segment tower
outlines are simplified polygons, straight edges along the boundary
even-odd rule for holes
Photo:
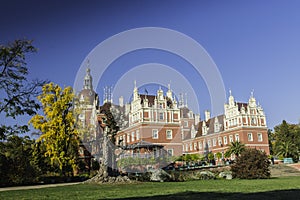
[[[91,90],[93,89],[92,82],[92,77],[90,73],[90,68],[87,68],[86,70],[86,74],[84,78],[84,89],[88,89]]]

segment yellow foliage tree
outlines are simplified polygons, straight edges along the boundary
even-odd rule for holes
[[[73,110],[74,95],[73,91],[71,87],[66,87],[63,89],[59,86],[53,83],[43,85],[42,94],[38,98],[42,105],[44,115],[38,115],[33,116],[29,123],[36,129],[41,130],[41,135],[36,142],[44,142],[46,149],[45,156],[50,158],[52,167],[59,167],[60,171],[64,175],[68,175],[78,167],[76,163],[78,154],[79,142],[78,132],[75,127],[76,119]]]

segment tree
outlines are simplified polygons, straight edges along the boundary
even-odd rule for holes
[[[273,149],[274,153],[278,156],[291,157],[295,162],[298,161],[300,148],[300,126],[295,124],[288,124],[284,119],[283,122],[279,125],[274,127],[274,145]]]
[[[248,179],[261,179],[268,178],[270,177],[270,173],[269,168],[270,163],[267,155],[259,150],[250,148],[246,148],[240,155],[240,156],[236,158],[236,161],[231,167],[232,174],[233,178]]]
[[[103,123],[105,123],[108,128],[109,126],[109,132],[107,134],[109,137],[112,143],[115,144],[115,136],[119,130],[119,126],[118,126],[113,114],[112,115],[111,108],[112,107],[111,103],[105,103],[100,109],[100,113],[101,113],[105,114],[106,118],[106,121]]]
[[[35,129],[41,130],[42,135],[38,138],[37,142],[43,142],[46,149],[45,156],[50,158],[51,164],[54,167],[59,167],[61,174],[66,175],[70,173],[75,171],[77,167],[77,160],[79,144],[79,137],[77,129],[75,129],[75,118],[73,112],[73,101],[74,95],[71,87],[67,87],[63,89],[57,85],[53,83],[49,83],[44,85],[42,89],[42,94],[38,98],[42,105],[44,116],[38,115],[33,116],[29,123],[31,123]]]
[[[36,52],[36,48],[32,45],[32,41],[28,40],[15,40],[14,42],[6,45],[0,45],[0,91],[1,95],[0,100],[0,114],[5,114],[5,116],[11,118],[16,119],[17,116],[24,115],[34,115],[41,106],[33,99],[38,95],[40,91],[40,87],[46,82],[44,81],[35,80],[29,81],[27,77],[28,73],[28,69],[25,57],[28,53],[32,53]],[[0,140],[6,139],[10,135],[27,132],[29,127],[26,125],[12,125],[0,124]]]
[[[269,145],[270,155],[274,155],[274,141],[275,143],[274,131],[273,133],[271,129],[268,129],[268,133],[267,131],[268,135],[268,139]]]
[[[245,145],[238,141],[234,141],[236,142],[231,142],[231,143],[228,150],[225,152],[226,156],[226,157],[232,154],[234,154],[237,158],[245,149]]]
[[[36,182],[39,175],[39,170],[37,165],[33,161],[33,156],[32,156],[34,140],[31,140],[28,136],[22,137],[15,136],[11,136],[5,141],[0,143],[0,185],[3,186],[13,185],[20,184],[27,184]]]

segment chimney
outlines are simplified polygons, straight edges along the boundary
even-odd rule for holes
[[[210,111],[206,110],[205,113],[205,121],[208,121],[210,118]]]

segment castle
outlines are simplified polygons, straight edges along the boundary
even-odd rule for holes
[[[124,104],[122,96],[119,100],[119,105],[112,104],[111,94],[104,92],[104,103],[111,103],[111,110],[120,129],[115,137],[115,145],[126,150],[128,155],[153,153],[158,155],[163,149],[168,155],[175,156],[179,156],[185,154],[198,154],[205,155],[210,152],[214,154],[220,152],[223,156],[230,143],[235,141],[239,141],[247,147],[256,148],[269,154],[269,148],[267,131],[266,116],[261,106],[257,104],[252,92],[248,102],[236,102],[230,90],[228,102],[224,102],[224,114],[217,116],[210,116],[210,111],[205,111],[205,115],[204,119],[200,120],[200,115],[194,113],[182,102],[181,98],[178,103],[169,85],[166,93],[159,87],[155,95],[140,94],[136,82],[134,82],[132,102]],[[83,103],[84,99],[87,104],[80,116],[80,119],[83,123],[85,127],[89,127],[90,135],[91,153],[95,154],[100,152],[97,137],[100,131],[97,127],[97,113],[99,113],[99,98],[93,89],[92,84],[92,77],[88,68],[85,76],[83,89],[79,94],[79,98]]]

